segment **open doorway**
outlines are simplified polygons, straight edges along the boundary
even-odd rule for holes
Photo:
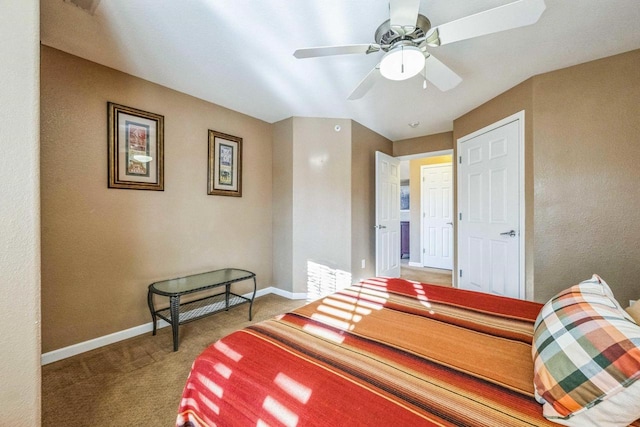
[[[437,152],[417,154],[398,157],[400,164],[401,199],[400,203],[401,251],[401,277],[409,280],[451,286],[453,281],[452,272],[453,264],[453,192],[452,173],[449,173],[449,191],[439,183],[429,182],[429,172],[444,171],[447,165],[452,169],[453,155],[452,149]],[[443,262],[443,256],[450,259],[450,263]],[[440,260],[439,264],[433,261]]]

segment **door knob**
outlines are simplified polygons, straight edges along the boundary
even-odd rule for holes
[[[516,235],[516,234],[515,230],[511,230],[507,232],[500,233],[500,235],[504,236],[515,237]]]
[[[448,222],[445,224],[453,226],[453,223],[452,222]]]
[[[375,225],[374,228],[377,229],[386,229],[387,227],[383,225]]]

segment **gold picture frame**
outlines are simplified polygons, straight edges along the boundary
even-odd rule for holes
[[[108,188],[164,191],[164,116],[113,103],[108,101]]]
[[[207,195],[216,195],[241,197],[242,193],[242,138],[226,134],[211,130],[208,130],[208,182]]]

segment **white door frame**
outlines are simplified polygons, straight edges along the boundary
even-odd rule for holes
[[[436,151],[399,156],[395,157],[400,160],[411,160],[448,155],[454,156],[454,149],[447,149]],[[424,267],[422,253],[424,248],[423,235],[423,229],[422,218],[419,222],[420,246],[421,255],[420,256],[420,263],[417,263],[409,261],[409,266],[420,267]],[[454,253],[457,243],[456,239],[454,237]],[[454,181],[453,187],[455,192],[457,183]],[[420,185],[420,193],[422,196],[422,182]],[[415,201],[413,201],[409,206],[415,206]],[[454,234],[456,223],[454,220]],[[454,271],[456,267],[454,258]],[[455,280],[455,274],[451,273]],[[454,163],[456,162],[452,159]]]
[[[457,140],[456,151],[458,158],[461,151],[461,144],[480,135],[488,132],[515,121],[519,121],[519,186],[519,225],[520,229],[519,242],[519,293],[521,299],[526,299],[527,295],[533,294],[528,292],[526,285],[525,252],[525,240],[526,236],[525,223],[525,120],[525,111],[522,110],[497,122],[480,129]],[[457,166],[456,181],[456,190],[460,181],[460,168]],[[457,273],[453,275],[454,286],[458,288],[459,276]],[[459,229],[459,224],[460,212],[458,210],[456,218],[456,233]],[[459,272],[459,252],[457,252],[455,270]],[[460,205],[460,193],[457,191],[457,210]],[[456,241],[456,246],[459,246],[460,242]],[[456,240],[460,238],[458,232]],[[459,160],[457,164],[459,167]]]
[[[446,166],[450,166],[452,174],[451,179],[453,180],[453,158],[451,163],[440,163],[420,166],[420,192],[421,196],[420,211],[420,229],[421,263],[423,267],[427,267],[425,262],[426,254],[425,230],[426,214],[424,207],[425,207],[424,192],[424,187],[426,183],[424,180],[425,171],[431,168]],[[454,230],[454,219],[455,215],[454,211],[453,194],[456,182],[451,182],[451,202],[449,207],[451,216],[451,245],[450,249],[453,253],[455,245],[455,239],[453,238]],[[451,269],[453,273],[454,258],[452,254],[451,259]]]

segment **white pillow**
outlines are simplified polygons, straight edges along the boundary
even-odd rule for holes
[[[637,416],[637,407],[640,394],[640,381],[637,381],[628,387],[624,393],[619,393],[603,401],[589,409],[581,412],[567,419],[553,419],[554,422],[564,425],[574,427],[614,427],[627,426],[633,422]]]

